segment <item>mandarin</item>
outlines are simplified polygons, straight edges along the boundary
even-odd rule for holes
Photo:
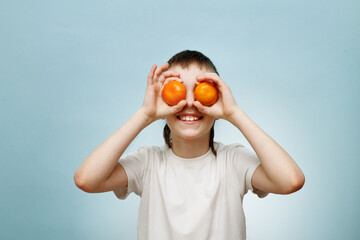
[[[186,89],[184,85],[180,82],[175,80],[173,80],[164,85],[162,92],[162,97],[165,102],[169,105],[171,106],[176,105],[182,100],[185,100],[186,98]]]
[[[210,82],[201,82],[201,83],[197,85],[194,92],[194,96],[195,100],[200,102],[202,105],[206,106],[210,106],[217,102],[218,98],[218,91],[214,84]]]

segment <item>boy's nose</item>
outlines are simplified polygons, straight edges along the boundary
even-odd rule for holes
[[[192,107],[194,102],[194,95],[193,91],[190,91],[190,89],[187,93],[186,97],[187,105],[188,107]]]

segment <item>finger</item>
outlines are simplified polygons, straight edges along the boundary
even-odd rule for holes
[[[198,75],[196,78],[197,82],[201,83],[202,82],[206,81],[210,81],[214,83],[218,88],[218,89],[223,90],[228,87],[224,81],[215,73],[205,73]]]
[[[199,101],[196,101],[192,104],[198,109],[198,111],[207,115],[209,115],[210,111],[210,107],[203,106]]]
[[[163,80],[165,81],[161,83],[163,83],[163,85],[164,85],[171,81],[178,81],[182,83],[184,81],[177,77],[170,77]],[[160,82],[160,79],[159,80]]]
[[[177,76],[171,76],[171,75],[167,77],[166,78],[163,74],[159,77],[158,81],[162,84],[165,84],[170,81],[175,80],[180,81],[178,82],[183,82],[183,80],[182,80]]]
[[[187,103],[187,101],[185,100],[180,101],[177,105],[175,105],[170,107],[170,111],[172,115],[173,114],[179,112],[184,108]]]
[[[154,64],[151,69],[148,75],[148,83],[149,85],[153,84],[153,80],[154,74],[155,71],[157,66],[155,65],[157,64]]]
[[[170,64],[166,63],[162,65],[156,69],[155,73],[155,77],[156,77],[160,76],[163,71],[169,67],[169,65]]]
[[[158,80],[162,85],[165,82],[166,78],[172,77],[176,77],[179,78],[180,76],[180,74],[174,71],[165,71],[167,72],[163,72],[160,76]]]
[[[220,78],[216,73],[203,73],[199,75],[196,78],[196,80],[200,82],[207,81],[214,81],[216,83],[222,80]]]
[[[165,80],[165,76],[163,74],[161,75],[160,76],[158,80],[161,84],[163,84]]]
[[[153,80],[154,78],[154,82],[158,82],[160,75],[162,75],[162,71],[167,68],[168,68],[169,64],[167,63],[166,63],[162,65],[156,69],[155,74]]]
[[[169,70],[169,71],[162,72],[164,73],[162,74],[166,77],[175,76],[180,76],[180,73],[178,73],[174,71]]]

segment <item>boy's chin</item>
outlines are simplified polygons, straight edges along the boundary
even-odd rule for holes
[[[202,140],[203,137],[204,139],[204,136],[202,134],[195,130],[190,129],[186,131],[185,131],[178,136],[185,140],[195,140],[197,139]]]

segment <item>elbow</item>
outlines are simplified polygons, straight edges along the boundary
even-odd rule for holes
[[[285,194],[290,194],[299,191],[304,185],[305,181],[305,177],[302,173],[300,176],[295,177],[291,180],[289,185],[286,191],[285,190]]]
[[[85,188],[86,190],[86,185],[83,177],[77,172],[74,175],[74,181],[76,186],[80,189],[84,191]]]
[[[77,187],[85,192],[89,193],[93,193],[94,192],[93,188],[89,185],[85,178],[80,174],[76,172],[74,175],[74,180],[75,184]]]

